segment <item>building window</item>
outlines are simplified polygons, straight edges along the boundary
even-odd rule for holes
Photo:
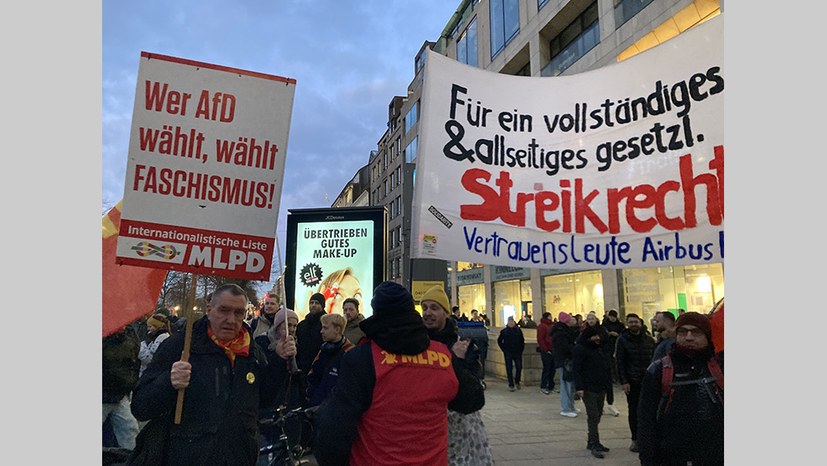
[[[405,134],[409,133],[418,120],[418,101],[411,106],[405,117]]]
[[[593,2],[587,9],[563,30],[560,34],[550,41],[550,47],[551,59],[541,72],[541,76],[556,76],[561,74],[600,42],[600,37],[597,2]]]
[[[477,37],[476,18],[469,25],[457,42],[457,60],[462,63],[477,67],[478,63]]]
[[[546,4],[548,3],[548,0],[538,0],[538,11]]]
[[[526,63],[522,68],[515,73],[516,76],[531,76],[530,69],[530,63]]]
[[[491,0],[489,4],[490,15],[491,45],[491,54],[492,60],[519,31],[519,4],[518,0]]]
[[[402,185],[401,166],[400,164],[396,169],[396,176],[398,185]]]
[[[409,163],[413,163],[416,159],[417,154],[417,150],[418,136],[409,143],[405,150],[406,162]]]
[[[615,25],[616,29],[620,28],[622,25],[638,13],[649,4],[653,1],[651,0],[614,0],[614,11]]]
[[[419,74],[420,70],[424,68],[426,60],[427,54],[425,50],[423,50],[422,53],[415,58],[415,74]]]

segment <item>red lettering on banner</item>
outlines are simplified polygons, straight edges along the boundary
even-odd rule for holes
[[[501,170],[494,184],[498,189],[489,186],[492,176],[488,171],[478,168],[467,169],[461,179],[461,184],[467,191],[481,197],[481,204],[460,204],[460,217],[466,220],[489,221],[500,219],[506,224],[521,227],[526,226],[526,218],[529,208],[533,204],[536,226],[542,230],[552,232],[556,231],[581,234],[586,233],[587,224],[600,233],[618,234],[621,230],[621,218],[634,232],[643,233],[651,231],[658,225],[670,231],[676,231],[697,226],[697,187],[704,187],[706,205],[704,214],[710,225],[721,225],[723,221],[723,202],[724,146],[715,146],[713,158],[708,162],[708,168],[713,172],[695,174],[690,153],[680,156],[678,166],[679,180],[668,180],[657,186],[646,184],[606,189],[604,194],[599,189],[585,190],[583,178],[559,181],[560,191],[540,191],[532,193],[516,192],[515,206],[512,211],[511,202],[513,182],[509,172]],[[680,196],[683,202],[683,215],[669,218],[666,213],[667,196]],[[606,212],[598,212],[590,205],[600,196],[605,196],[607,204]],[[548,218],[554,213],[559,213],[558,218]]]

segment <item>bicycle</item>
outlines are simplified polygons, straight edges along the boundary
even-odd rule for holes
[[[273,428],[272,434],[273,439],[270,444],[264,446],[259,449],[259,465],[265,464],[269,466],[295,466],[306,465],[310,463],[307,459],[302,458],[309,450],[308,446],[312,437],[313,428],[311,419],[313,408],[305,409],[301,407],[290,409],[283,405],[277,407],[273,413],[259,419],[260,429]],[[298,438],[288,435],[286,426],[292,423],[298,430]]]

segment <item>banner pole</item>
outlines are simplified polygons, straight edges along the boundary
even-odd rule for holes
[[[186,319],[185,326],[185,334],[184,347],[182,352],[181,361],[188,361],[190,354],[192,335],[193,321],[195,314],[193,308],[195,304],[195,300],[198,275],[193,272],[191,286],[188,295],[187,303],[184,314]],[[177,399],[174,422],[178,426],[181,422],[182,412],[183,408],[184,396],[186,388],[178,389]]]

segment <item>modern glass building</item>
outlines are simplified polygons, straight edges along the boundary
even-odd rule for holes
[[[453,303],[469,316],[472,309],[487,313],[494,327],[504,326],[508,316],[528,313],[537,322],[543,312],[585,314],[593,310],[600,317],[611,308],[617,309],[621,316],[631,312],[638,313],[647,323],[656,311],[679,308],[707,313],[724,294],[723,264],[616,270],[573,271],[554,269],[528,269],[459,262],[411,259],[409,239],[418,143],[418,124],[421,107],[422,72],[427,48],[472,66],[499,73],[539,77],[576,74],[627,59],[719,14],[723,5],[715,0],[462,0],[445,26],[440,37],[425,41],[414,59],[413,78],[404,96],[394,96],[389,103],[387,129],[370,154],[365,183],[370,205],[386,207],[388,215],[386,278],[407,285],[416,297],[421,290],[435,282],[443,282]]]

